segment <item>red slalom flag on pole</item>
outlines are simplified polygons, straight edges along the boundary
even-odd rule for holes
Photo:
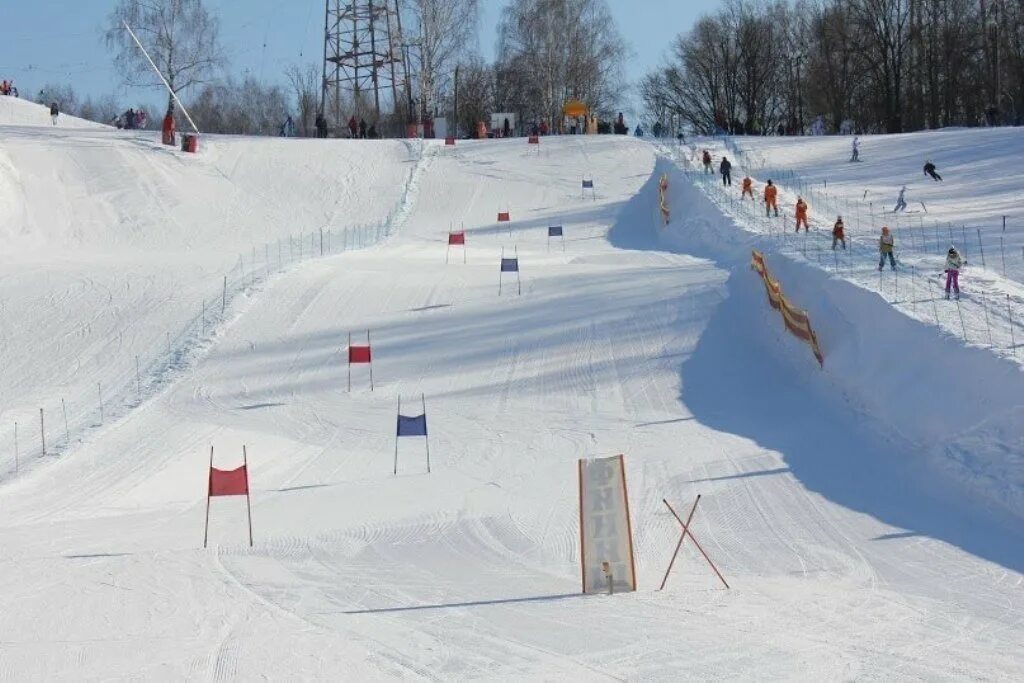
[[[247,449],[243,445],[243,465],[232,470],[223,470],[213,467],[213,448],[211,445],[208,479],[206,514],[204,529],[204,548],[207,548],[210,505],[210,498],[224,496],[246,496],[249,537],[250,547],[253,543],[250,494],[247,464]]]
[[[352,345],[352,334],[349,332],[348,343],[348,391],[351,392],[351,383],[352,365],[357,364],[367,364],[369,367],[369,376],[371,392],[373,389],[373,375],[372,354],[370,338],[370,331],[367,329],[367,340],[365,345]]]

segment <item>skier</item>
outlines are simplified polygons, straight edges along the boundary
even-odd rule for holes
[[[852,152],[850,162],[859,162],[859,137],[855,136],[852,142]]]
[[[899,192],[898,198],[893,213],[906,210],[907,205],[904,196],[907,188],[904,184]]]
[[[56,126],[59,114],[59,107],[56,102],[52,102],[50,108],[50,113],[53,127]]]
[[[778,218],[777,197],[778,190],[776,186],[774,186],[771,179],[768,179],[767,184],[764,190],[764,200],[766,207],[766,216],[771,216],[771,212],[774,208],[774,216]]]
[[[705,173],[708,174],[712,173],[712,158],[708,150],[703,150],[702,161],[704,168]]]
[[[894,238],[887,226],[882,228],[882,233],[879,240],[879,248],[880,258],[878,268],[879,272],[883,270],[884,265],[887,255],[892,271],[896,271],[896,264],[894,254]]]
[[[357,136],[358,126],[358,122],[353,114],[348,121],[348,127],[350,131],[350,138],[355,139]]]
[[[958,280],[959,270],[967,263],[952,245],[947,254],[945,265],[945,271],[947,275],[945,289],[945,298],[950,300],[950,294],[951,286],[955,294],[956,299],[959,300],[960,292]]]
[[[745,198],[748,194],[753,201],[754,197],[752,186],[752,179],[748,176],[744,176],[742,183],[742,191],[741,198]]]
[[[731,186],[731,164],[725,156],[723,156],[719,169],[722,176],[723,185]]]
[[[318,113],[315,119],[315,126],[317,133],[317,138],[326,138],[326,134],[327,126],[325,118],[322,113]]]
[[[924,166],[923,170],[925,174],[930,176],[933,180],[938,181],[942,181],[942,177],[936,172],[936,167],[929,159]]]
[[[796,220],[796,231],[798,234],[802,223],[806,233],[809,230],[807,216],[807,212],[808,206],[802,198],[798,196],[795,210]]]
[[[843,250],[846,250],[845,233],[844,223],[841,216],[838,216],[832,231],[832,250],[836,250],[836,245],[841,242]]]
[[[364,119],[360,119],[358,126],[359,134],[359,139],[365,139],[367,136],[367,125]]]

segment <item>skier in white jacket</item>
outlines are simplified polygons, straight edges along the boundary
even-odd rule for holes
[[[967,262],[958,252],[952,245],[947,254],[945,265],[946,276],[945,295],[947,301],[950,297],[951,287],[955,294],[956,300],[960,299],[960,290],[958,281],[959,271]]]

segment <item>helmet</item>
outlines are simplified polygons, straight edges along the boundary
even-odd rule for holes
[[[957,251],[954,246],[951,245],[948,252],[950,254],[955,254],[958,252]]]
[[[883,226],[882,229],[882,233],[884,234],[888,234],[890,231],[889,227],[885,226]]]

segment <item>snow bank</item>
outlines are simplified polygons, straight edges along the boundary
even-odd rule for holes
[[[8,96],[0,96],[0,125],[37,126],[52,127],[49,111],[49,107],[20,98]],[[58,127],[105,129],[109,127],[104,125],[62,113],[59,118]]]
[[[675,165],[662,158],[637,200],[634,219],[644,220],[645,205],[649,206],[648,225],[656,225],[656,182],[661,173],[668,174],[673,222],[659,233],[657,242],[715,261],[732,272],[724,307],[736,309],[720,313],[738,325],[751,321],[731,334],[747,337],[741,346],[758,355],[720,371],[755,371],[758,364],[778,364],[784,377],[798,380],[812,398],[834,408],[826,419],[845,414],[892,445],[924,487],[971,496],[972,504],[990,508],[1000,516],[1024,517],[1024,378],[1018,366],[985,350],[970,347],[900,313],[880,297],[849,282],[829,276],[827,272],[776,253],[772,243],[738,229]],[[751,247],[764,250],[769,268],[789,298],[808,311],[826,358],[824,370],[819,370],[808,347],[784,332],[777,313],[768,307],[760,280],[748,271]],[[616,243],[639,245],[621,229],[611,235]],[[825,459],[834,444],[822,444]]]

